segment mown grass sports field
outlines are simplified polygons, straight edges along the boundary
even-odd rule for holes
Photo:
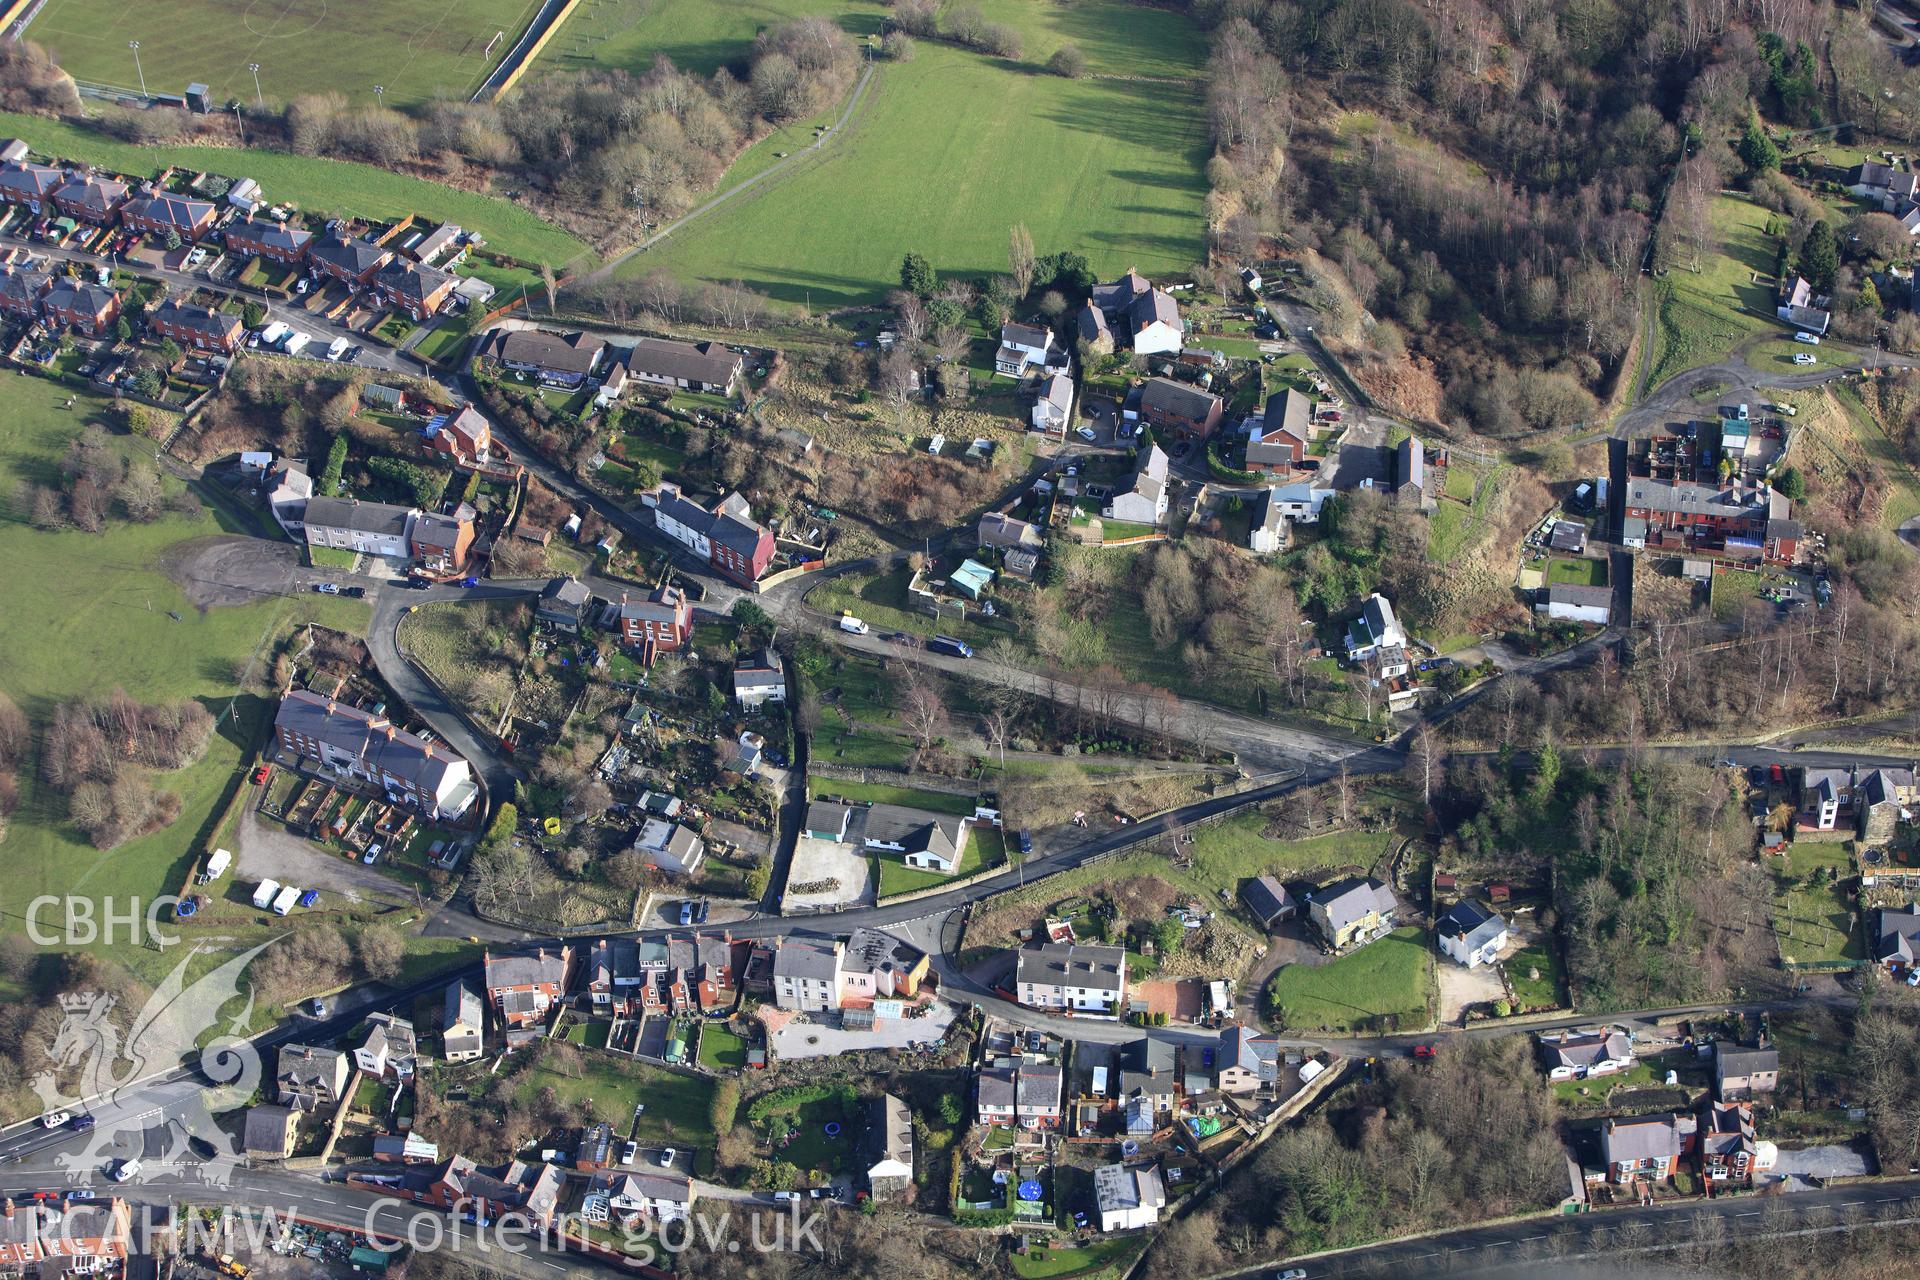
[[[61,65],[79,80],[137,89],[143,72],[147,89],[156,94],[183,94],[189,82],[207,84],[217,105],[234,99],[253,104],[256,86],[248,64],[260,64],[260,89],[269,101],[282,102],[303,94],[338,92],[371,104],[375,85],[384,86],[387,105],[400,106],[441,96],[466,97],[511,47],[539,7],[539,0],[49,0],[28,26],[27,37],[47,47]],[[140,41],[138,69],[128,42]],[[499,32],[490,56],[482,56]]]

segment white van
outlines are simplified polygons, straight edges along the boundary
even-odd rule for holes
[[[310,343],[310,338],[305,334],[298,331],[291,331],[285,338],[282,345],[285,353],[291,356],[299,355]]]
[[[293,886],[284,886],[273,901],[271,907],[274,914],[281,916],[287,916],[297,903],[300,896],[300,890]]]
[[[1794,334],[1794,341],[1809,345],[1818,346],[1821,341],[1820,337],[1809,332],[1801,331]]]
[[[862,620],[850,614],[843,614],[838,623],[839,629],[846,633],[862,635],[869,634],[870,626]]]

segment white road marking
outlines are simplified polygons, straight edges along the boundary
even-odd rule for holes
[[[1737,1214],[1735,1216],[1740,1218],[1744,1218],[1756,1216],[1760,1216],[1759,1211],[1751,1211]]]
[[[557,1264],[544,1260],[540,1260],[542,1266],[546,1267],[551,1270],[558,1271],[564,1271],[567,1269]]]

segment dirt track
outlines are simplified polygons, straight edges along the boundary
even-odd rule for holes
[[[162,559],[161,569],[184,590],[190,602],[199,610],[252,604],[268,597],[292,594],[298,575],[298,549],[292,544],[231,535],[221,535],[182,542],[168,549]]]

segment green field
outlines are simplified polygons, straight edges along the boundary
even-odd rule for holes
[[[1754,281],[1756,272],[1770,282],[1776,264],[1773,238],[1766,233],[1770,212],[1743,198],[1725,195],[1714,198],[1711,213],[1713,232],[1719,243],[1717,252],[1711,245],[1697,272],[1690,265],[1673,267],[1659,283],[1656,354],[1648,384],[1649,390],[1685,369],[1711,364],[1725,357],[1740,340],[1773,326],[1773,295],[1770,283]]]
[[[1351,865],[1369,867],[1399,839],[1394,833],[1341,832],[1295,841],[1270,840],[1259,834],[1269,818],[1257,809],[1193,831],[1191,876],[1206,889],[1237,894],[1241,881],[1274,871],[1284,878],[1290,873]]]
[[[363,164],[279,152],[195,146],[144,146],[122,143],[60,121],[0,111],[0,135],[21,138],[42,155],[86,162],[136,176],[150,175],[169,165],[255,178],[272,201],[289,201],[307,210],[388,219],[411,213],[454,222],[484,235],[489,250],[529,262],[545,261],[557,267],[588,253],[585,243],[507,200],[459,190]]]
[[[1085,253],[1096,272],[1109,276],[1134,264],[1150,276],[1185,269],[1202,255],[1205,133],[1198,97],[1182,83],[1089,79],[1072,81],[923,41],[913,62],[881,67],[848,134],[790,173],[714,212],[622,268],[635,276],[659,269],[708,280],[739,280],[780,300],[819,308],[874,300],[895,284],[904,252],[923,251],[941,274],[1005,271],[1008,227],[1024,221],[1041,252],[1069,249]],[[1197,47],[1183,18],[1158,10],[1094,3],[1060,10],[1077,15],[1104,15],[1117,26],[1129,27],[1163,73],[1180,74],[1183,54]]]
[[[970,797],[881,784],[860,783],[822,778],[809,780],[809,795],[832,795],[848,801],[891,804],[934,812],[972,817],[976,807],[974,799]]]
[[[539,7],[538,0],[364,0],[330,7],[329,0],[176,0],[128,4],[121,0],[48,0],[26,32],[77,79],[123,88],[145,87],[157,94],[183,94],[189,82],[207,83],[217,105],[236,98],[252,108],[257,90],[248,63],[259,63],[259,89],[271,103],[306,94],[338,91],[371,106],[375,84],[385,86],[387,106],[401,106],[443,96],[465,98],[507,51]],[[506,32],[487,59],[482,53],[498,32]],[[140,41],[138,69],[128,44]]]
[[[202,846],[215,813],[264,727],[270,704],[255,695],[235,695],[238,669],[292,618],[310,616],[364,633],[369,611],[363,602],[309,597],[200,612],[157,566],[176,543],[224,532],[222,520],[210,509],[140,525],[115,521],[101,534],[35,531],[12,506],[19,481],[49,482],[68,441],[105,406],[83,395],[72,411],[62,408],[70,391],[34,377],[0,373],[6,412],[0,415],[0,497],[8,514],[0,532],[0,685],[39,726],[59,700],[124,688],[143,701],[195,698],[219,715],[232,709],[202,760],[184,770],[158,775],[159,785],[182,796],[183,810],[174,825],[106,852],[97,851],[65,822],[65,799],[40,785],[32,760],[20,773],[21,801],[1,849],[11,878],[5,928],[23,928],[21,905],[42,893],[142,898],[172,890]],[[149,977],[179,958],[121,945],[112,953]],[[117,435],[116,444],[133,452],[132,439]]]
[[[1516,952],[1504,965],[1519,1011],[1553,1008],[1561,1005],[1562,969],[1556,948],[1550,940],[1528,946]]]
[[[1268,988],[1270,1007],[1287,1030],[1322,1029],[1333,1032],[1389,1029],[1384,1020],[1395,1017],[1402,1030],[1424,1026],[1428,1018],[1428,989],[1431,957],[1424,929],[1407,927],[1323,966],[1288,964],[1276,972]]]
[[[1774,927],[1782,961],[1813,963],[1861,960],[1865,955],[1862,938],[1850,900],[1838,883],[1854,873],[1845,844],[1805,842],[1793,845],[1786,860],[1769,859],[1774,869]],[[1817,867],[1826,867],[1833,877],[1820,887],[1811,886],[1807,881]]]

